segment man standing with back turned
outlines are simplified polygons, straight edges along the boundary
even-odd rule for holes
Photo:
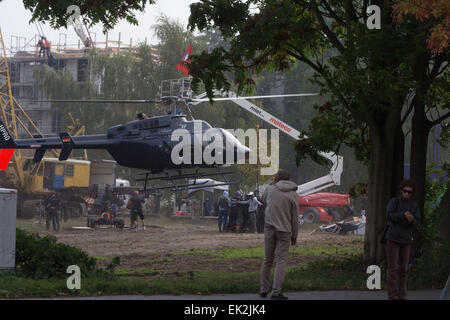
[[[273,181],[266,189],[263,195],[262,200],[266,207],[264,233],[264,245],[265,249],[264,259],[261,270],[261,281],[260,296],[264,298],[267,297],[270,283],[270,275],[273,262],[275,257],[275,268],[271,299],[276,300],[283,300],[289,298],[282,294],[281,289],[285,274],[285,269],[289,251],[289,245],[295,245],[297,240],[298,230],[298,216],[299,212],[298,197],[296,193],[297,186],[294,182],[290,181],[290,174],[284,170],[280,170],[274,177]]]

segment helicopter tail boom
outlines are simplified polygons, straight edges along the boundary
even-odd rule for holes
[[[3,148],[7,149],[8,148],[15,148],[18,146],[13,138],[13,137],[9,132],[6,125],[4,124],[2,120],[0,120],[0,143],[2,147]]]
[[[68,159],[73,149],[104,149],[110,144],[106,136],[107,135],[96,135],[73,137],[65,132],[59,134],[59,137],[44,137],[41,135],[36,135],[32,138],[15,140],[2,120],[0,118],[0,160],[7,157],[5,155],[10,155],[5,162],[9,162],[13,152],[16,149],[32,149],[36,150],[34,154],[33,162],[37,163],[41,161],[45,154],[46,150],[51,149],[62,149],[58,160],[63,161]]]

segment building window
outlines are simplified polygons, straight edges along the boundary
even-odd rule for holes
[[[10,63],[9,70],[10,75],[10,79],[11,83],[20,83],[20,64],[16,63]]]
[[[88,75],[88,60],[86,59],[79,59],[77,63],[78,64],[77,81],[79,82],[83,82],[87,81]]]
[[[68,164],[66,164],[65,169],[65,176],[69,177],[73,177],[74,175],[74,165]]]
[[[67,62],[66,60],[61,59],[60,58],[57,62],[56,68],[57,70],[64,69],[66,68]]]

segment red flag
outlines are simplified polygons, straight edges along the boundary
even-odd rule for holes
[[[7,168],[11,158],[15,150],[16,149],[0,149],[0,171],[5,171]]]
[[[179,63],[177,64],[176,68],[180,71],[187,77],[189,76],[189,72],[187,67],[186,65],[191,63],[191,61],[189,58],[192,53],[192,43],[191,43]]]

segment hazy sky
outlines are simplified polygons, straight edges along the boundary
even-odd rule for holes
[[[147,6],[144,13],[135,13],[139,22],[139,26],[134,26],[122,20],[114,29],[110,31],[108,36],[110,40],[118,40],[120,31],[122,41],[129,43],[131,37],[134,43],[143,42],[147,36],[148,43],[156,43],[151,26],[156,23],[157,18],[161,13],[178,20],[186,27],[190,13],[189,5],[197,0],[156,0],[156,5]],[[21,0],[3,0],[0,4],[0,25],[7,49],[11,46],[11,41],[15,46],[16,39],[11,40],[11,35],[25,37],[28,42],[34,35],[39,34],[34,23],[29,23],[32,13],[25,9]],[[48,23],[42,25],[43,30],[47,38],[51,40],[53,44],[57,44],[60,38],[60,34],[67,34],[67,43],[74,45],[78,43],[78,38],[72,27],[53,30]],[[99,24],[90,28],[90,32],[96,33],[97,41],[105,41],[105,36],[102,32],[102,26]]]

